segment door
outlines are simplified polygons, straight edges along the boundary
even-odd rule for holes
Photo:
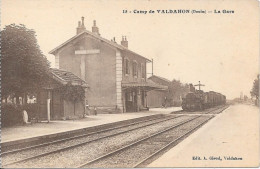
[[[130,92],[125,92],[125,100],[126,112],[131,112],[132,110],[132,104],[133,106],[132,97],[132,93]]]
[[[47,100],[48,94],[46,90],[43,90],[38,93],[37,101],[39,108],[38,114],[38,118],[41,120],[47,120]]]
[[[63,104],[61,103],[63,103],[61,97],[60,98],[60,93],[57,91],[53,90],[53,92],[51,94],[52,98],[51,96],[51,119],[53,120],[57,120],[62,118],[63,114],[62,108]]]
[[[137,110],[137,93],[134,91],[127,91],[125,94],[125,98],[126,112],[136,112]]]

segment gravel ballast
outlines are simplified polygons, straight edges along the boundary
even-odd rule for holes
[[[113,150],[115,150],[123,146],[140,139],[146,136],[154,133],[161,130],[185,120],[191,119],[195,117],[193,116],[185,116],[177,118],[157,124],[149,126],[136,130],[135,130],[118,135],[111,137],[95,141],[88,144],[58,153],[52,154],[35,159],[29,161],[16,164],[7,166],[10,167],[31,168],[31,167],[35,168],[40,167],[61,167],[59,168],[68,167],[74,167],[87,161],[92,160]],[[77,142],[79,141],[72,140],[65,144],[77,144],[73,142]],[[27,152],[24,156],[29,153],[33,154],[37,150],[32,150]],[[50,150],[54,147],[48,146],[48,149],[46,146],[46,151]],[[8,156],[4,159],[7,161]],[[93,139],[92,137],[87,139]],[[93,137],[98,137],[97,135]]]
[[[134,167],[135,163],[136,164],[157,151],[161,148],[165,146],[170,142],[174,140],[193,129],[197,127],[197,126],[211,118],[212,117],[206,116],[202,116],[202,117],[175,128],[162,134],[161,134],[141,143],[131,147],[131,148],[125,150],[118,153],[116,153],[108,157],[91,164],[85,166],[83,167],[92,168],[116,168],[120,167],[129,168]]]

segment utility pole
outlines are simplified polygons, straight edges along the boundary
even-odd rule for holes
[[[195,86],[199,86],[199,91],[201,86],[206,86],[203,84],[201,84],[199,80],[199,84],[193,85]]]

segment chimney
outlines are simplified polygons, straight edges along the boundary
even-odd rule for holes
[[[96,25],[96,20],[93,21],[92,32],[98,35],[100,35],[99,30],[99,29]]]
[[[128,42],[126,38],[126,36],[122,36],[122,38],[121,45],[127,48],[128,48]]]
[[[82,21],[82,25],[81,26],[85,28],[84,23],[84,17],[83,16],[81,17]]]
[[[86,29],[84,25],[84,17],[80,18],[82,19],[81,23],[79,20],[78,25],[78,26],[76,30],[77,30],[77,34],[78,34],[85,31]]]
[[[114,36],[113,39],[110,40],[115,43],[116,43],[116,40]]]

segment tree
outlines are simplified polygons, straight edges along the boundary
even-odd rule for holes
[[[259,96],[259,74],[258,74],[256,79],[254,81],[253,86],[250,93],[252,97],[255,97],[258,102]]]
[[[169,86],[170,98],[172,99],[174,106],[179,106],[181,102],[181,100],[180,99],[184,97],[189,91],[189,86],[186,84],[181,83],[179,80],[172,79],[174,80],[171,81],[171,85]]]
[[[23,25],[18,25],[12,24],[5,27],[1,32],[1,45],[2,79],[2,94],[3,98],[7,98],[9,96],[21,97],[25,96],[29,93],[36,93],[38,89],[42,87],[43,82],[45,82],[48,78],[49,69],[50,65],[48,61],[41,51],[37,42],[35,31],[27,28]]]

